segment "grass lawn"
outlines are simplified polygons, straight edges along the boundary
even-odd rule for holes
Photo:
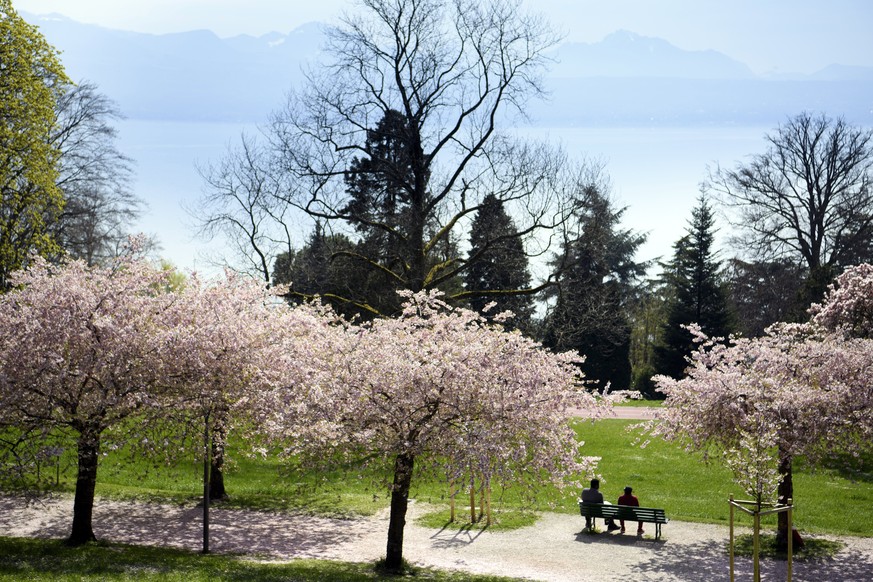
[[[394,579],[398,576],[379,575],[372,564],[368,564],[319,560],[297,560],[286,563],[262,563],[235,556],[221,555],[205,555],[173,549],[99,543],[72,549],[55,540],[20,539],[0,537],[0,581],[18,582],[24,580],[31,582],[44,582],[95,580],[103,582],[122,581],[159,581],[198,582],[255,580],[262,581],[323,581],[350,582]],[[414,574],[415,579],[443,582],[500,582],[512,579],[490,576],[476,576],[469,573],[417,568]]]

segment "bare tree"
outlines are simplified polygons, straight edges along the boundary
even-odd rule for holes
[[[523,13],[517,0],[359,0],[363,14],[345,16],[340,26],[329,30],[326,51],[332,60],[307,74],[306,88],[291,95],[285,108],[274,116],[269,133],[285,173],[297,188],[285,200],[338,232],[378,232],[388,242],[378,245],[381,254],[361,251],[354,258],[367,268],[394,281],[395,287],[415,290],[450,287],[478,257],[486,256],[492,246],[505,243],[505,233],[495,233],[495,241],[481,241],[477,254],[467,258],[461,250],[447,257],[444,251],[463,239],[487,195],[496,197],[517,224],[517,234],[529,256],[543,254],[556,230],[566,221],[573,190],[561,181],[567,161],[562,153],[542,144],[525,143],[498,129],[524,113],[528,99],[543,95],[540,76],[548,62],[544,52],[558,41],[543,20]],[[370,197],[381,197],[376,204],[356,203],[350,191],[366,183]],[[461,289],[451,295],[458,299],[496,290]],[[548,277],[528,289],[501,291],[507,293],[534,292],[548,284]],[[367,308],[367,297],[349,298]]]
[[[756,259],[768,261],[790,260],[806,267],[809,277],[822,292],[838,267],[855,264],[873,257],[873,191],[871,187],[871,169],[873,165],[873,131],[850,126],[842,118],[832,119],[823,114],[818,116],[803,112],[779,126],[774,134],[765,136],[768,147],[766,153],[753,155],[748,163],[739,163],[735,169],[716,168],[710,175],[708,186],[720,195],[720,199],[736,211],[736,224],[742,230],[738,239]]]
[[[54,129],[51,139],[60,152],[58,184],[65,198],[65,206],[54,227],[55,235],[61,247],[75,258],[83,259],[91,266],[118,255],[129,234],[129,227],[139,216],[144,205],[143,201],[133,193],[130,186],[133,175],[132,160],[121,152],[116,143],[119,131],[112,124],[124,118],[113,100],[100,93],[95,83],[83,81],[60,94],[56,104]]]
[[[219,259],[211,258],[212,262],[263,278],[269,284],[272,279],[273,262],[278,255],[293,253],[293,230],[289,215],[292,208],[283,200],[288,196],[287,183],[282,174],[272,166],[273,156],[267,145],[252,135],[242,134],[238,144],[229,146],[225,154],[218,162],[210,163],[198,169],[204,181],[204,192],[197,204],[187,210],[198,225],[200,235],[209,240],[220,238],[231,247],[232,256]]]

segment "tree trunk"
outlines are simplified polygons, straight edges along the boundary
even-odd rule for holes
[[[779,473],[782,477],[778,489],[778,503],[782,505],[787,504],[789,499],[793,499],[792,458],[790,455],[780,455]],[[788,530],[788,516],[787,512],[781,512],[778,515],[777,550],[783,551],[787,551],[788,536],[792,534]]]
[[[392,489],[385,569],[389,571],[400,572],[403,567],[403,556],[402,556],[405,521],[408,505],[408,498],[414,464],[414,455],[408,454],[400,454],[395,458],[394,480]]]
[[[78,468],[74,502],[72,530],[67,541],[68,545],[79,546],[96,540],[92,526],[92,518],[96,483],[99,449],[99,432],[95,430],[82,430],[78,442]]]

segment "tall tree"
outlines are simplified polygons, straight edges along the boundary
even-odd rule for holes
[[[465,274],[465,286],[468,291],[478,291],[470,300],[471,308],[481,313],[490,302],[497,304],[490,310],[492,314],[511,310],[514,315],[505,325],[528,331],[533,313],[533,298],[528,294],[517,294],[512,292],[521,289],[528,289],[532,283],[528,267],[528,258],[512,218],[507,214],[501,201],[495,195],[487,195],[483,200],[482,207],[475,215],[470,231],[470,249],[467,257],[471,265]]]
[[[360,0],[362,10],[328,31],[327,63],[310,73],[303,91],[292,95],[285,109],[276,114],[271,127],[271,141],[277,145],[280,161],[295,189],[282,202],[295,204],[314,218],[326,221],[336,233],[354,227],[362,238],[358,258],[383,280],[372,289],[447,290],[453,300],[465,300],[480,292],[455,287],[476,261],[465,260],[457,247],[489,193],[501,201],[516,224],[521,238],[534,244],[547,240],[567,215],[562,206],[567,200],[557,180],[564,164],[561,154],[543,146],[522,142],[499,132],[498,122],[523,113],[525,102],[542,93],[540,78],[547,61],[546,52],[556,40],[544,23],[521,10],[517,0],[460,1],[420,0]],[[400,306],[391,293],[391,303],[376,308],[379,313],[391,314]],[[373,306],[380,302],[362,298],[357,302]],[[524,247],[527,253],[542,252],[542,248]]]
[[[117,255],[127,241],[129,226],[140,215],[144,202],[132,192],[130,185],[133,174],[132,160],[120,151],[117,144],[118,131],[113,124],[123,118],[116,104],[100,92],[94,83],[85,81],[69,86],[57,100],[51,142],[60,151],[58,183],[66,205],[51,229],[59,245],[74,258],[81,258],[91,265],[105,261]]]
[[[701,196],[696,207],[692,211],[692,217],[685,235],[674,244],[674,256],[665,272],[666,283],[671,289],[668,313],[663,334],[663,343],[655,348],[655,368],[657,373],[677,378],[682,377],[687,364],[686,358],[694,351],[693,335],[683,327],[695,322],[708,336],[727,337],[731,330],[731,320],[720,262],[716,259],[715,242],[715,222],[711,206],[705,196]]]
[[[850,126],[844,119],[803,113],[790,119],[765,138],[769,148],[764,153],[752,156],[750,162],[737,165],[735,169],[716,168],[709,177],[709,187],[719,194],[722,200],[737,211],[737,224],[742,231],[738,239],[756,259],[768,261],[787,259],[804,265],[807,271],[807,303],[818,300],[839,269],[873,258],[873,189],[870,184],[873,165],[873,130]]]
[[[602,388],[608,383],[619,389],[629,389],[631,382],[630,355],[631,328],[629,318],[630,305],[635,284],[645,274],[646,264],[635,261],[635,255],[646,236],[619,227],[625,208],[616,209],[601,186],[584,186],[580,195],[576,212],[577,230],[564,242],[562,254],[553,262],[561,271],[555,304],[547,318],[544,339],[546,345],[558,351],[575,350],[587,357],[582,367],[586,377]]]
[[[57,252],[58,247],[50,232],[50,226],[63,210],[63,194],[57,185],[59,149],[52,139],[56,102],[59,92],[69,81],[59,60],[57,52],[34,27],[19,17],[9,0],[0,0],[0,108],[0,216],[0,291],[7,289],[9,274],[25,266],[31,253],[49,254]]]
[[[650,279],[638,290],[630,310],[631,333],[630,358],[632,377],[632,389],[640,392],[645,398],[654,399],[660,397],[651,378],[655,375],[655,347],[663,343],[663,336],[672,289],[667,286],[662,279]]]

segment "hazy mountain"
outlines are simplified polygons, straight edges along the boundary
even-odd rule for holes
[[[663,40],[619,30],[596,43],[563,43],[552,54],[556,62],[545,82],[553,95],[548,103],[533,105],[530,110],[536,122],[550,125],[717,124],[775,123],[803,110],[824,111],[831,115],[843,115],[852,122],[873,125],[869,95],[873,95],[873,68],[833,65],[813,75],[755,76],[746,65],[716,51],[684,51]],[[124,32],[76,22],[58,15],[40,17],[23,14],[26,19],[38,25],[48,41],[64,52],[61,56],[71,78],[94,80],[105,93],[117,101],[130,119],[149,119],[260,122],[283,103],[284,95],[302,80],[301,68],[317,59],[323,39],[321,24],[308,24],[287,34],[276,32],[259,37],[245,36],[222,39],[207,30],[161,35]]]
[[[694,79],[747,79],[755,76],[747,66],[717,51],[684,51],[662,39],[641,36],[624,30],[610,34],[598,43],[566,43],[560,46],[555,53],[557,64],[553,67],[551,75],[557,77],[658,77]]]

